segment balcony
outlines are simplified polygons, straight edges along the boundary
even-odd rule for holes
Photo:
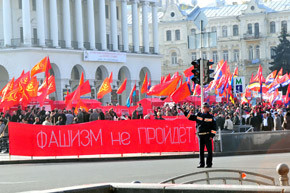
[[[35,38],[32,38],[30,42],[26,45],[21,38],[13,38],[15,39],[11,39],[11,45],[4,45],[4,40],[0,38],[0,49],[10,48],[33,47],[39,48],[43,47],[47,48],[51,48],[60,49],[58,48],[65,49],[71,49],[71,48],[67,48],[66,41],[64,40],[59,40],[57,46],[53,46],[53,40],[49,39],[45,39],[45,45],[40,45],[39,39]],[[124,45],[119,44],[117,52],[125,52],[129,53],[146,54],[159,54],[155,53],[154,47],[149,47],[149,52],[145,52],[145,50],[144,46],[139,46],[139,51],[135,52],[134,46],[129,44],[128,49],[129,47],[128,51],[124,51]],[[76,41],[71,41],[71,44],[72,49],[77,50],[83,50],[79,48],[79,43]],[[91,46],[89,42],[84,42],[83,47],[84,45],[84,50],[92,50]],[[96,50],[102,51],[102,45],[101,43],[97,43],[95,44]],[[113,48],[113,44],[107,44],[107,48],[106,50],[110,51],[114,51]]]
[[[247,41],[260,40],[262,37],[261,33],[251,33],[253,34],[245,33],[247,34],[243,34],[243,39]]]
[[[260,63],[261,65],[261,60],[259,59],[256,59],[252,60],[244,60],[244,65],[250,67],[254,67],[259,65]]]

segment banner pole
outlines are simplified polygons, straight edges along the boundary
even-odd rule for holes
[[[203,64],[204,65],[202,53],[202,40],[203,36],[202,38],[203,34],[203,20],[201,20],[200,23],[201,34],[200,35],[200,46],[201,44],[200,53],[201,60],[200,65],[200,79],[201,95],[201,109],[203,109],[204,95],[204,90],[203,85],[204,87],[203,83],[204,77],[203,78],[204,74],[204,68]]]

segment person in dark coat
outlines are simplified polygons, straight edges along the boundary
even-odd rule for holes
[[[225,119],[225,118],[221,112],[217,117],[216,120],[217,127],[221,129],[222,131],[224,129]]]

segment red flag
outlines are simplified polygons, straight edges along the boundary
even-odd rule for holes
[[[26,107],[31,101],[33,97],[37,97],[37,95],[39,83],[37,80],[38,79],[34,76],[30,81],[26,88],[24,89],[21,100],[22,104],[22,106]]]
[[[238,77],[239,76],[238,67],[236,67],[233,75],[234,77]]]
[[[173,92],[171,96],[172,100],[176,103],[181,101],[185,99],[187,97],[191,95],[191,93],[188,86],[186,82],[180,86],[177,90]]]
[[[163,82],[165,78],[166,77],[162,76],[161,77],[160,83],[164,83]]]
[[[97,97],[99,99],[103,98],[103,96],[111,92],[112,90],[110,83],[110,82],[109,78],[105,78],[105,79],[102,84],[98,92]]]
[[[13,90],[14,86],[14,76],[1,91],[0,93],[0,97],[1,95],[3,99],[4,98],[6,94]]]
[[[179,82],[181,77],[178,77],[174,79],[151,87],[149,91],[148,90],[147,95],[162,96],[170,96],[175,90]]]
[[[45,76],[48,77],[49,77],[49,70],[51,69],[51,65],[50,62],[49,57],[46,57],[44,58],[32,68],[31,73],[31,77],[32,77],[36,74],[43,72],[45,72]]]
[[[163,82],[165,82],[163,83],[167,82],[171,80],[171,77],[170,72],[166,77]]]
[[[193,75],[192,70],[194,70],[194,66],[191,66],[191,67],[185,70],[184,73],[185,77],[191,77]]]
[[[68,105],[71,101],[73,98],[75,94],[75,93],[78,89],[79,87],[80,96],[82,96],[86,94],[91,93],[91,90],[90,85],[88,79],[85,83],[84,81],[84,84],[80,85],[75,91],[69,94],[65,97],[65,104]]]
[[[15,88],[8,93],[6,94],[4,98],[2,98],[1,104],[0,106],[3,107],[3,111],[8,110],[9,108],[14,106],[19,103],[19,98],[20,100],[19,95],[20,97],[19,92],[19,87],[17,87]]]
[[[84,73],[82,72],[80,80],[79,85],[82,85],[84,82]]]
[[[113,73],[111,71],[109,78],[109,82],[112,83],[113,81]]]
[[[89,109],[88,108],[82,101],[83,100],[79,100],[79,101],[76,106],[74,113],[77,114],[78,113],[78,109],[85,109],[85,110],[87,113]]]
[[[129,107],[130,107],[133,102],[133,97],[137,96],[136,95],[136,82],[135,85],[133,87],[127,100],[127,102],[126,106]]]
[[[196,84],[195,86],[193,95],[198,96],[201,94],[201,88],[199,84]]]
[[[285,104],[289,104],[290,100],[290,85],[289,83],[288,87],[285,100]]]
[[[143,84],[141,90],[142,95],[143,93],[147,93],[148,83],[147,71],[144,79],[143,82]]]
[[[116,93],[118,94],[122,94],[126,89],[127,81],[127,77],[123,82],[121,86],[119,88]]]
[[[55,78],[52,74],[48,79],[48,83],[46,83],[47,80],[44,80],[43,84],[40,86],[38,92],[42,92],[43,90],[48,88],[47,95],[49,95],[54,92],[56,91],[56,89]]]

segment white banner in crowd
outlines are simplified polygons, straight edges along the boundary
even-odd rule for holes
[[[92,61],[109,62],[126,63],[126,58],[127,60],[126,53],[118,52],[113,52],[95,51],[84,51],[84,61]]]

